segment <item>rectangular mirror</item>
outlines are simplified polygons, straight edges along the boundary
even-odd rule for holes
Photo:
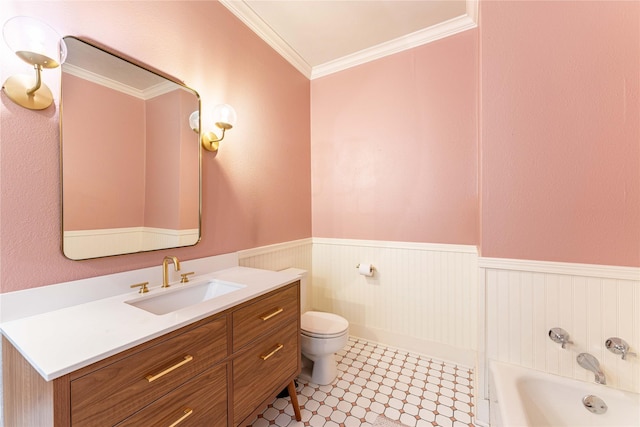
[[[201,154],[199,135],[189,127],[189,115],[200,108],[200,98],[196,92],[182,84],[74,37],[64,37],[68,52],[66,61],[62,66],[61,99],[62,249],[66,257],[77,260],[195,245],[200,240]]]

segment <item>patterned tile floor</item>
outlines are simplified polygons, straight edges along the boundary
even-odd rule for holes
[[[471,369],[436,360],[351,337],[345,349],[336,354],[339,373],[332,385],[322,386],[303,381],[298,381],[298,396],[302,418],[301,423],[295,420],[289,398],[278,398],[252,423],[252,427],[282,426],[297,427],[309,426],[314,427],[371,427],[379,413],[410,427],[436,426],[441,427],[454,427],[473,426],[473,373]]]

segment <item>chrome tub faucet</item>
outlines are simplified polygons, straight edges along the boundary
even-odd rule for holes
[[[606,380],[605,375],[601,368],[598,360],[592,355],[588,353],[579,353],[576,359],[579,365],[595,374],[595,383],[606,385]]]

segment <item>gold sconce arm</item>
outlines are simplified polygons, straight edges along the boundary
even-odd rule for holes
[[[225,104],[221,104],[216,106],[213,112],[215,122],[215,126],[222,130],[222,133],[220,137],[212,131],[202,132],[201,137],[201,145],[208,151],[215,152],[218,150],[220,141],[224,139],[226,130],[232,129],[236,120],[236,111],[229,105]],[[201,120],[199,111],[194,111],[189,118],[190,125],[194,132],[200,133],[201,128]]]
[[[34,66],[36,73],[36,81],[34,86],[26,92],[29,96],[33,95],[38,89],[40,89],[42,83],[41,76],[42,67],[40,65],[36,64]]]
[[[214,132],[207,132],[202,135],[201,141],[202,145],[206,150],[214,152],[218,150],[220,141],[224,140],[225,132],[226,128],[222,127],[222,135],[218,138]],[[231,126],[228,127],[231,128]]]
[[[22,16],[18,16],[8,20],[5,24],[3,30],[3,35],[7,44],[20,59],[34,66],[36,74],[35,84],[32,77],[27,75],[15,75],[8,78],[4,83],[2,88],[6,95],[15,103],[26,108],[36,110],[45,109],[53,103],[53,96],[50,89],[43,83],[41,73],[44,68],[56,68],[66,59],[66,45],[56,31],[45,23],[33,18]]]

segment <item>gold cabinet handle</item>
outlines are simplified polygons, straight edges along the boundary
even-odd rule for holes
[[[273,317],[283,312],[284,310],[284,308],[277,308],[276,310],[268,314],[266,314],[259,317],[264,321],[268,320]]]
[[[188,417],[193,414],[193,410],[189,408],[184,409],[184,413],[179,419],[172,423],[169,427],[174,427],[176,426]]]
[[[152,374],[145,376],[149,383],[150,382],[154,381],[159,378],[184,365],[189,362],[193,360],[193,356],[189,355],[185,355],[183,360],[182,360],[174,365],[171,366],[156,374]]]
[[[285,346],[282,344],[277,344],[276,349],[275,347],[272,351],[265,355],[261,355],[260,358],[265,361],[271,357],[283,348]]]

